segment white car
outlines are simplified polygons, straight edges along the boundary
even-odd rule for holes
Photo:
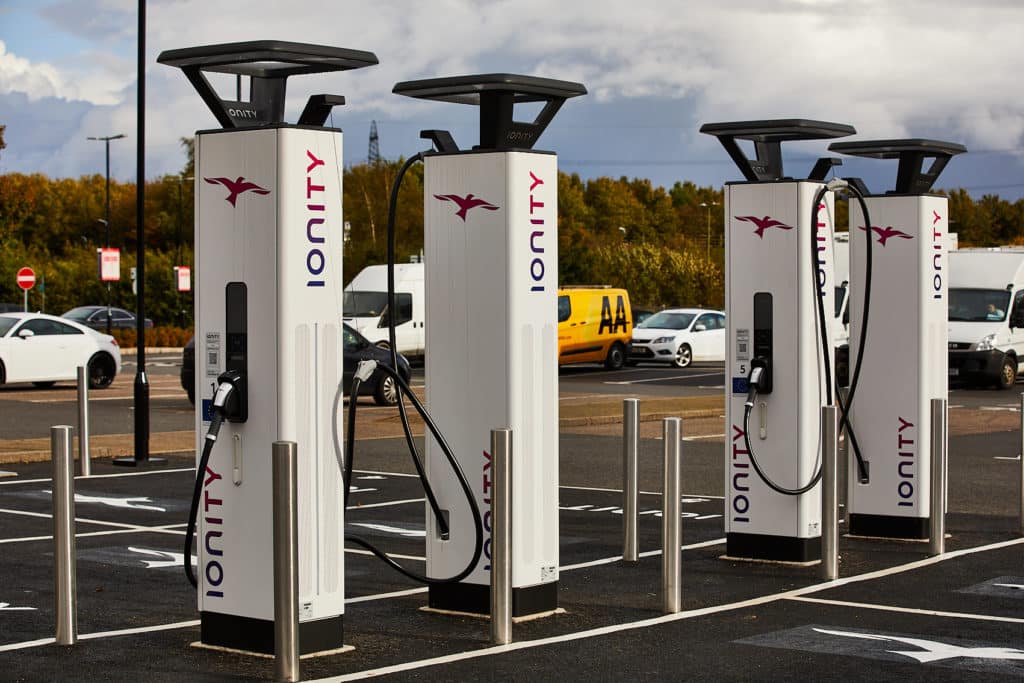
[[[121,368],[121,353],[114,338],[67,319],[40,313],[0,313],[0,384],[9,383],[30,382],[40,387],[48,387],[59,381],[76,381],[78,366],[86,366],[90,389],[103,389],[111,384]]]
[[[685,368],[695,361],[725,361],[725,315],[722,311],[693,308],[664,309],[634,327],[628,363],[632,365],[642,361],[671,363],[677,367]]]

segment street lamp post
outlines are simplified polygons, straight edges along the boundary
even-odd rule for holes
[[[714,201],[711,202],[701,202],[700,206],[706,209],[707,238],[706,245],[706,260],[710,262],[710,215],[711,207],[719,205]]]
[[[110,243],[110,141],[113,140],[124,138],[125,134],[117,134],[112,136],[88,137],[87,140],[102,141],[105,143],[105,165],[106,187],[106,206],[105,210],[106,216],[105,220],[102,220],[105,226],[105,247],[109,249]],[[110,285],[108,281],[107,286],[107,304],[106,331],[108,335],[111,333],[111,309]]]

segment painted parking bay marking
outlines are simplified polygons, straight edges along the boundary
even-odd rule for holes
[[[605,512],[618,515],[623,515],[623,510],[621,506],[602,506],[598,507],[591,504],[569,505],[560,504],[559,509],[562,511],[573,511],[578,512],[601,513]],[[722,514],[703,514],[695,512],[684,512],[681,512],[681,518],[686,519],[703,520],[721,518]],[[680,501],[682,505],[690,504],[707,503],[712,501],[706,498],[685,498]],[[659,518],[662,516],[662,511],[658,509],[639,510],[638,515],[652,515]]]
[[[954,644],[915,634],[895,633],[845,627],[831,627],[812,624],[741,639],[735,642],[740,644],[805,652],[858,657],[893,662],[905,662],[909,659],[925,665],[995,674],[1020,676],[1024,671],[1024,650],[996,643],[973,641],[960,639]]]
[[[6,602],[0,602],[0,611],[37,611],[37,608],[31,607],[19,607],[11,606],[11,604]]]
[[[153,505],[144,505],[140,503],[149,503],[153,501],[148,497],[138,497],[120,498],[114,497],[92,496],[85,494],[75,493],[75,503],[92,503],[106,505],[111,507],[138,510],[149,510],[162,512],[166,512],[165,508]],[[52,490],[45,490],[43,492],[52,496]]]

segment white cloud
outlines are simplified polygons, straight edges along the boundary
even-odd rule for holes
[[[815,118],[853,124],[864,138],[929,137],[959,141],[977,149],[1017,151],[1024,135],[1024,93],[1016,82],[1024,67],[1024,52],[1017,48],[1024,8],[1017,0],[905,0],[864,0],[854,4],[832,0],[647,0],[558,3],[547,0],[361,0],[288,3],[254,0],[242,5],[222,0],[152,0],[148,5],[147,58],[149,142],[155,170],[166,163],[181,167],[177,139],[215,122],[179,71],[155,63],[157,53],[166,49],[267,38],[371,50],[380,58],[380,65],[352,72],[292,79],[289,89],[289,111],[293,116],[309,92],[343,93],[349,102],[337,115],[343,121],[379,118],[383,129],[407,131],[402,140],[414,139],[417,128],[471,120],[471,114],[446,105],[414,101],[391,94],[395,82],[419,78],[504,71],[581,81],[591,94],[569,105],[583,119],[592,111],[621,137],[654,127],[665,139],[663,147],[681,145],[679,154],[696,153],[706,158],[715,145],[695,132],[703,122],[786,117]],[[73,59],[34,63],[0,49],[0,93],[23,92],[31,98],[62,97],[103,105],[86,122],[99,128],[134,127],[134,4],[125,0],[61,1],[45,13],[54,26],[91,47]],[[658,100],[660,118],[626,105],[637,98]],[[599,159],[600,139],[566,155]],[[665,110],[677,110],[678,128],[664,130]],[[615,120],[614,111],[629,111],[630,120]]]

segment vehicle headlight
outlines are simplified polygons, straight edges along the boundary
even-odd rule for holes
[[[979,351],[988,351],[993,349],[996,341],[997,335],[996,333],[992,333],[982,338],[978,344],[977,349]]]
[[[651,343],[656,344],[663,344],[672,342],[675,338],[672,336],[663,336],[653,340]]]

